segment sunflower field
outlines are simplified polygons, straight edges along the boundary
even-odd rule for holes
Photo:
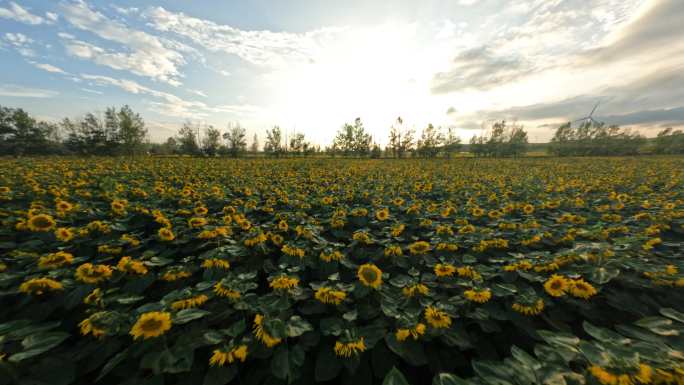
[[[518,385],[529,384],[684,384],[684,157],[639,158],[391,160],[316,159],[248,160],[172,158],[34,158],[0,159],[0,384],[352,384]]]

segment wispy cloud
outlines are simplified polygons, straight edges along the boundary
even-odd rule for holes
[[[33,98],[50,98],[59,95],[57,91],[50,90],[37,88],[28,87],[19,85],[9,84],[0,85],[0,96],[12,97]]]
[[[33,25],[38,25],[44,23],[45,19],[39,16],[35,15],[31,13],[26,9],[14,2],[10,2],[8,8],[0,7],[0,18],[5,18],[17,21],[23,23]]]
[[[144,76],[176,86],[180,85],[181,74],[178,68],[185,63],[183,55],[173,49],[166,47],[161,39],[145,32],[131,28],[121,22],[113,20],[93,9],[83,1],[75,1],[62,5],[64,19],[76,27],[92,33],[103,39],[123,45],[123,51],[106,50],[93,44],[82,41],[68,39],[65,43],[68,52],[80,58],[92,60],[98,64],[107,66],[115,69],[128,71],[137,75]]]
[[[50,64],[44,63],[31,62],[35,67],[51,73],[67,74],[69,74],[60,68]]]
[[[211,51],[233,54],[252,64],[268,67],[280,66],[292,61],[303,62],[312,60],[318,45],[338,33],[339,29],[328,28],[320,29],[301,34],[284,32],[274,32],[266,30],[254,30],[246,31],[227,25],[222,25],[211,21],[193,17],[182,13],[171,12],[161,7],[155,7],[147,10],[144,14],[151,26],[160,31],[173,33]]]

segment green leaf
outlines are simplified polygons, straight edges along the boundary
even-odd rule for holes
[[[469,382],[455,375],[448,373],[439,373],[433,377],[432,385],[469,385]]]
[[[288,322],[286,327],[287,337],[296,337],[300,336],[306,332],[314,330],[312,325],[310,323],[299,316],[292,316]]]
[[[103,367],[95,382],[98,382],[126,358],[128,354],[128,348],[119,353],[107,362]]]
[[[210,314],[210,312],[205,310],[197,309],[185,309],[178,312],[175,316],[173,322],[175,324],[184,324],[189,322],[203,317]]]
[[[680,334],[678,330],[672,327],[674,322],[671,319],[654,316],[652,317],[647,317],[635,322],[636,325],[647,329],[656,334],[666,336],[677,336]]]
[[[228,329],[222,330],[223,332],[232,337],[235,337],[243,333],[247,326],[244,318],[242,318],[238,321],[237,321],[231,325]]]
[[[684,323],[684,313],[678,312],[677,310],[670,308],[660,308],[660,313],[664,316],[682,323]]]
[[[630,339],[623,336],[613,331],[603,328],[598,327],[584,320],[583,325],[584,330],[590,335],[596,339],[602,342],[613,342],[623,344],[629,343]]]
[[[322,344],[316,360],[315,369],[315,382],[323,382],[331,380],[337,377],[343,366],[341,361],[334,354],[332,347],[323,345]]]
[[[30,358],[45,352],[55,347],[60,344],[70,336],[68,333],[60,332],[53,332],[49,333],[43,333],[34,335],[27,337],[22,341],[22,346],[26,349],[22,352],[12,355],[8,360],[12,362],[19,362],[28,358]]]
[[[223,385],[227,384],[233,380],[237,374],[238,370],[235,365],[228,365],[230,366],[218,367],[210,367],[207,372],[204,378],[203,385]]]
[[[382,385],[410,385],[406,379],[402,373],[394,366],[388,373],[383,380]]]

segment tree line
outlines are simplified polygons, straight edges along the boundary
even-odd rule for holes
[[[502,121],[493,123],[491,127],[472,137],[468,145],[463,145],[454,127],[439,128],[429,124],[417,133],[414,127],[408,127],[400,116],[390,127],[387,144],[383,149],[364,126],[360,118],[339,127],[331,144],[323,148],[310,142],[303,133],[294,133],[289,136],[277,125],[265,131],[264,145],[260,145],[259,135],[255,132],[248,147],[247,129],[237,122],[229,123],[225,130],[188,121],[182,124],[176,135],[168,138],[164,143],[150,143],[144,120],[128,106],[107,108],[103,114],[88,113],[77,119],[66,118],[57,123],[43,121],[31,116],[24,109],[0,107],[0,155],[20,156],[41,154],[74,155],[128,155],[145,154],[172,155],[221,156],[238,157],[258,153],[273,157],[325,155],[335,157],[392,157],[396,158],[417,157],[423,158],[448,157],[465,150],[478,157],[516,157],[525,155],[529,147],[527,132],[522,125]],[[558,156],[631,155],[641,153],[664,154],[684,154],[684,134],[681,130],[663,129],[654,139],[647,139],[637,132],[597,122],[592,119],[575,126],[569,122],[558,127],[546,149],[550,154]]]

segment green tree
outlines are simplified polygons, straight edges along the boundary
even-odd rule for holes
[[[246,129],[241,126],[238,121],[232,124],[229,123],[227,132],[223,134],[223,138],[227,141],[227,149],[229,153],[232,157],[236,158],[242,153],[246,150],[247,143],[246,142]]]
[[[259,149],[259,143],[257,133],[254,133],[253,138],[250,149],[253,154],[257,154]]]
[[[279,126],[275,126],[270,130],[266,130],[267,137],[266,142],[264,145],[264,152],[271,156],[279,157],[283,154],[282,141],[282,134],[281,130]]]
[[[207,155],[212,156],[216,155],[219,151],[221,146],[221,134],[220,130],[213,127],[210,125],[205,127],[204,136],[202,140],[202,151]]]
[[[332,146],[346,156],[352,155],[363,156],[367,155],[370,151],[370,146],[373,138],[366,132],[360,118],[356,118],[353,125],[346,123],[343,126],[338,132]]]
[[[198,143],[199,127],[195,125],[190,121],[186,121],[179,130],[177,140],[179,144],[178,149],[181,154],[195,155],[199,154],[200,151]]]
[[[128,105],[124,105],[115,115],[117,124],[113,129],[115,130],[114,141],[121,151],[119,152],[130,155],[140,153],[144,147],[144,142],[147,136],[147,130],[145,127],[144,121],[140,115],[132,110]]]
[[[442,144],[444,140],[443,136],[439,129],[434,127],[432,124],[428,124],[428,126],[422,131],[421,136],[417,143],[416,150],[419,156],[427,158],[432,158],[437,156],[439,149]]]

